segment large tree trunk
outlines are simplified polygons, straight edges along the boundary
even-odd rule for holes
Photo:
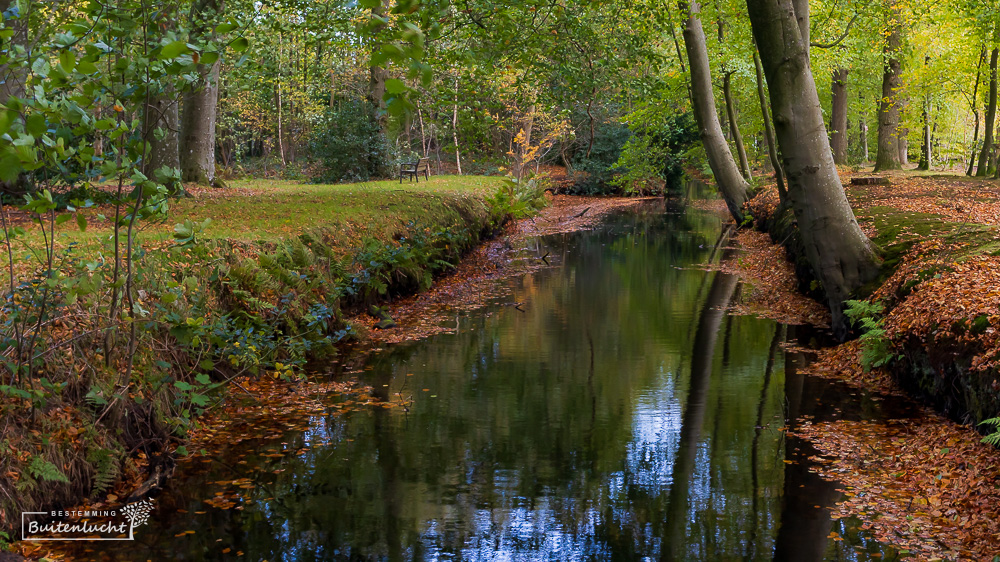
[[[899,143],[900,133],[899,129],[900,115],[899,92],[901,85],[901,38],[902,16],[900,6],[894,6],[892,12],[889,31],[884,48],[885,62],[883,70],[882,95],[879,105],[878,128],[878,138],[875,171],[901,169]]]
[[[838,68],[832,75],[831,140],[831,147],[833,154],[833,158],[836,164],[843,165],[847,163],[847,108],[848,104],[847,89],[848,69]]]
[[[217,61],[210,65],[199,67],[199,80],[194,89],[184,94],[180,139],[182,147],[179,152],[179,156],[182,180],[205,185],[212,185],[216,184],[215,171],[215,135],[218,95],[218,85],[221,62]],[[224,12],[224,0],[199,0],[192,5],[191,20],[195,23],[190,35],[195,40],[208,36],[212,33],[213,23]]]
[[[784,180],[784,175],[778,155],[774,132],[769,111],[769,106],[765,89],[765,82],[758,52],[755,43],[753,52],[756,74],[758,98],[760,103],[764,126],[765,142],[766,140],[770,162],[775,172],[775,178],[780,200],[784,201],[787,195]]]
[[[988,102],[984,125],[984,143],[980,153],[976,175],[985,177],[988,173],[988,160],[993,148],[993,138],[997,107],[997,76],[998,54],[1000,49],[994,48],[991,53],[990,62],[990,85]]]
[[[732,138],[736,147],[743,176],[748,182],[752,180],[752,172],[750,168],[743,140],[738,125],[734,103],[731,92],[731,80],[732,72],[727,72],[724,76],[724,85],[723,89],[725,102]]]
[[[152,130],[149,136],[150,148],[148,170],[155,170],[165,166],[172,169],[180,169],[179,148],[179,118],[178,103],[173,88],[168,88],[151,100],[149,109],[153,117],[150,126]],[[162,131],[162,136],[155,133],[156,128]]]
[[[740,174],[724,136],[715,109],[715,101],[712,87],[709,62],[703,28],[699,18],[700,6],[696,0],[689,3],[685,0],[679,0],[680,11],[687,14],[683,35],[690,68],[693,109],[700,131],[701,137],[715,180],[731,214],[738,223],[742,223],[744,217],[742,208],[747,198],[748,184]]]
[[[788,183],[788,199],[792,206],[807,258],[826,294],[833,317],[834,331],[840,339],[846,336],[848,328],[842,305],[854,291],[878,273],[878,259],[871,244],[858,225],[847,199],[834,163],[808,58],[808,44],[799,28],[798,0],[747,0],[748,11],[768,84],[777,137]]]
[[[212,186],[215,182],[215,133],[217,108],[218,83],[220,64],[217,60],[206,72],[202,72],[202,79],[196,90],[185,94],[183,111],[181,117],[181,143],[183,147],[179,152],[180,167],[183,181]]]

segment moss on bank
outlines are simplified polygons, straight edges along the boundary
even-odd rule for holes
[[[884,261],[878,278],[859,290],[854,298],[881,304],[884,309],[876,319],[878,334],[863,341],[905,389],[921,397],[957,421],[974,425],[1000,413],[1000,236],[1000,231],[978,207],[996,205],[996,196],[984,202],[983,197],[991,196],[993,183],[982,181],[975,185],[950,177],[912,179],[906,172],[894,175],[890,188],[853,186],[847,192],[860,225],[877,245]],[[770,188],[749,203],[757,227],[768,232],[774,241],[784,245],[795,266],[803,292],[815,292],[819,289],[803,252],[791,211],[778,204],[776,190]],[[976,218],[977,212],[988,218]]]
[[[179,446],[201,412],[226,399],[227,380],[246,374],[296,378],[310,362],[336,354],[335,343],[351,339],[352,329],[343,320],[345,311],[428,287],[434,275],[452,268],[464,253],[508,219],[510,209],[492,195],[498,180],[442,178],[427,183],[400,186],[394,182],[347,186],[265,185],[208,193],[196,201],[180,202],[174,215],[187,222],[173,241],[167,225],[154,226],[142,234],[135,270],[138,299],[123,323],[111,331],[101,329],[95,314],[106,295],[98,291],[78,298],[52,291],[47,297],[51,304],[41,337],[50,343],[35,355],[32,378],[0,381],[0,418],[6,429],[0,439],[0,529],[9,539],[22,511],[43,511],[107,492],[117,485],[126,493],[155,469],[170,468],[173,447]],[[64,249],[61,273],[93,282],[109,277],[109,265],[99,258],[106,236],[96,224],[96,240],[68,234],[59,240]],[[7,296],[7,306],[39,296],[37,275]],[[138,338],[131,376],[123,348],[133,319]],[[203,231],[204,217],[217,220]]]

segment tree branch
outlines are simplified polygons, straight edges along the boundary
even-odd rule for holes
[[[848,35],[851,27],[861,13],[857,11],[847,25],[843,33],[833,42],[825,44],[813,42],[809,43],[811,47],[825,49],[834,47],[840,44]]]

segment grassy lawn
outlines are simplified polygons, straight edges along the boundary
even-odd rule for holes
[[[176,201],[171,204],[171,221],[157,229],[166,234],[172,230],[173,223],[185,220],[200,221],[210,217],[213,221],[208,232],[209,236],[245,240],[267,240],[292,236],[318,226],[355,226],[373,233],[402,226],[412,221],[433,223],[441,209],[440,201],[453,201],[469,197],[481,199],[490,194],[500,183],[500,178],[471,176],[437,176],[420,183],[388,181],[327,185],[286,181],[246,180],[233,181],[223,193]]]
[[[171,200],[168,220],[158,223],[140,223],[139,243],[148,245],[171,239],[175,224],[188,220],[200,222],[210,218],[212,222],[203,235],[208,238],[237,240],[243,242],[274,241],[293,237],[311,230],[324,229],[346,249],[366,237],[388,239],[402,232],[410,222],[429,226],[449,222],[458,213],[485,210],[483,200],[499,186],[501,178],[478,176],[436,176],[420,183],[394,180],[332,185],[278,180],[232,180],[226,189],[195,188],[195,197]],[[81,233],[73,220],[57,227],[57,247],[62,248],[74,242],[78,244],[77,256],[99,253],[111,233],[110,221],[101,219],[99,215],[112,216],[114,207],[104,206],[83,211],[90,226]],[[29,234],[15,245],[15,255],[23,255],[26,244],[40,249],[42,239],[38,228],[23,217],[14,218]],[[0,257],[0,266],[5,266],[7,262],[5,252]]]

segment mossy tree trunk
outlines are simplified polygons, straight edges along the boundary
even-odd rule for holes
[[[986,176],[989,170],[988,166],[990,154],[992,153],[993,145],[994,125],[996,117],[997,107],[997,76],[998,54],[1000,54],[1000,48],[994,48],[991,53],[990,64],[990,78],[989,95],[984,124],[984,143],[979,157],[976,176]]]
[[[882,95],[879,105],[878,124],[878,140],[875,167],[874,171],[901,169],[900,152],[900,133],[899,129],[900,117],[899,91],[902,83],[901,77],[902,15],[900,6],[894,6],[890,17],[889,31],[884,48],[885,64],[883,68]]]
[[[788,184],[788,198],[795,215],[807,258],[817,279],[822,283],[832,313],[835,333],[843,339],[849,327],[843,314],[843,304],[854,291],[877,274],[879,262],[871,244],[860,228],[846,197],[834,163],[808,56],[809,43],[800,29],[803,20],[808,20],[798,10],[809,10],[796,0],[748,0],[748,11],[769,89],[776,133]]]

